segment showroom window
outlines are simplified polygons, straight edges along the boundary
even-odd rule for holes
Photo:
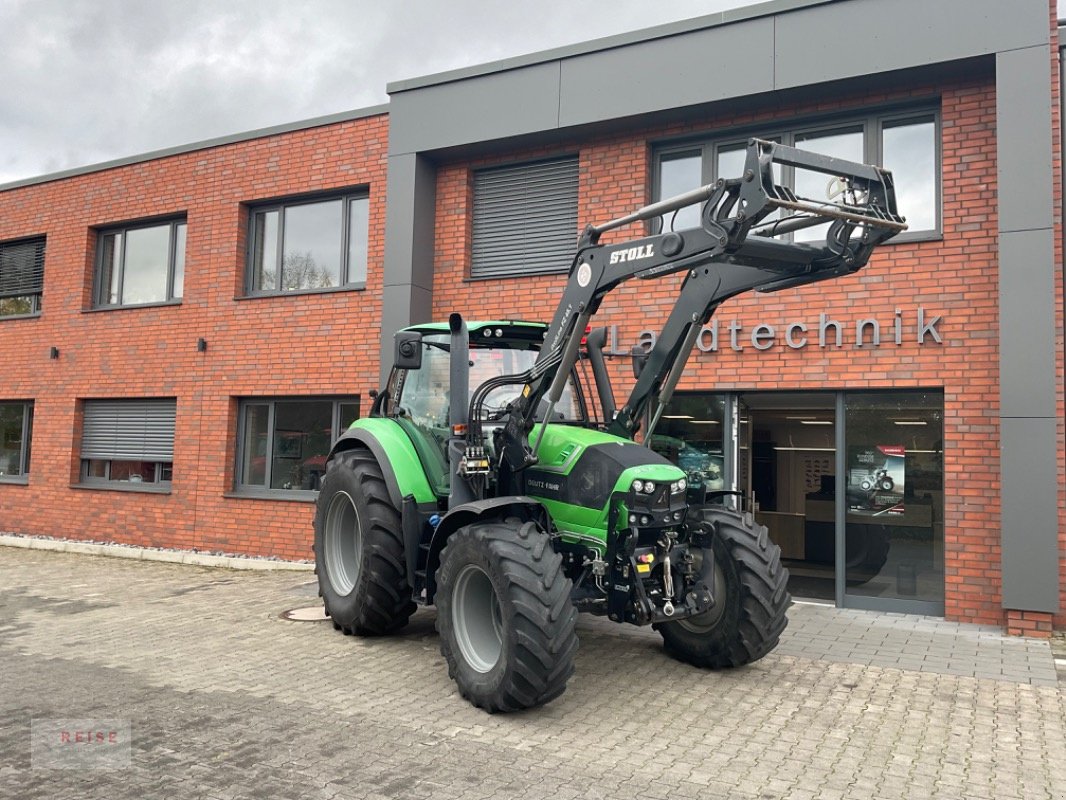
[[[176,399],[157,399],[85,400],[83,407],[83,426],[81,448],[81,481],[85,484],[107,484],[123,488],[168,488],[172,480]]]
[[[748,136],[752,135],[823,154],[861,162],[882,165],[893,172],[899,213],[907,218],[909,229],[896,239],[929,238],[940,233],[940,191],[939,113],[932,109],[877,114],[858,118],[840,118],[824,123],[787,129],[773,128],[744,131],[746,135],[736,135],[663,147],[657,151],[654,190],[655,200],[663,199],[722,178],[736,178],[743,174]],[[828,199],[831,183],[825,175],[807,170],[775,165],[775,180],[795,190],[798,195],[814,199]],[[652,229],[681,229],[698,225],[698,207],[694,206],[679,211],[674,219],[665,219]],[[788,234],[799,241],[816,241],[824,238],[826,226],[818,226]]]
[[[24,482],[30,468],[30,446],[32,435],[33,411],[33,401],[0,401],[0,481]]]
[[[44,271],[45,239],[41,237],[17,241],[0,243],[0,318],[33,315],[40,313]]]
[[[845,481],[847,505],[845,555],[847,595],[942,603],[944,593],[944,478],[943,465],[944,391],[914,391],[846,393],[845,428],[846,450]]]
[[[325,471],[326,460],[333,443],[359,416],[359,397],[332,398],[306,397],[280,399],[252,398],[239,401],[237,490],[260,490],[283,494],[293,491],[317,491]]]
[[[566,272],[570,268],[577,241],[578,157],[569,157],[555,160],[478,170],[473,173],[473,192],[471,278],[493,278],[523,275]]]
[[[187,224],[183,218],[166,222],[104,229],[98,233],[95,306],[103,308],[167,303],[180,301],[183,294]]]
[[[249,294],[270,294],[364,287],[367,273],[367,259],[369,200],[365,192],[255,206],[251,210],[247,288]]]

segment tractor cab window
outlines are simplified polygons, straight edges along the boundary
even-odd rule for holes
[[[449,422],[450,336],[444,333],[423,335],[421,368],[416,370],[396,370],[390,382],[390,395],[396,398],[390,405],[394,416],[410,437],[432,484],[439,494],[448,493],[447,443],[450,433]],[[537,350],[500,347],[483,347],[472,344],[469,352],[470,360],[469,386],[471,392],[488,379],[500,375],[522,373],[533,365],[537,356]],[[491,426],[501,424],[507,405],[519,395],[523,384],[499,386],[488,394],[483,407],[484,417],[490,424],[486,429],[486,446],[492,447]],[[580,398],[570,381],[552,414],[553,422],[584,422]],[[542,401],[541,414],[546,410],[546,401]]]
[[[406,371],[398,377],[396,388],[397,399],[395,405],[399,416],[407,418],[423,429],[441,429],[446,440],[448,427],[450,348],[448,334],[432,334],[423,336],[421,369]],[[470,349],[470,369],[469,386],[471,392],[488,379],[501,375],[522,373],[533,365],[537,356],[537,350],[500,347],[484,347],[472,345]],[[553,421],[582,422],[584,418],[577,393],[571,380],[565,387],[561,398],[553,412]],[[498,417],[521,392],[522,384],[502,386],[492,390],[485,399],[484,411],[490,418]]]

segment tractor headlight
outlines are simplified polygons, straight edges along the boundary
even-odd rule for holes
[[[651,481],[645,481],[644,488],[645,493],[650,495],[654,493],[656,488],[654,483]]]
[[[671,494],[677,494],[685,491],[687,487],[687,481],[683,478],[678,481],[671,483],[670,490]]]
[[[644,492],[644,482],[638,479],[633,481],[631,489],[636,493],[640,493]]]

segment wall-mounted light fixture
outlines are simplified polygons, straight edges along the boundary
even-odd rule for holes
[[[197,341],[197,351],[202,353],[207,351],[207,340],[201,336]]]
[[[59,358],[60,353],[59,348],[55,346],[50,346],[49,357],[51,360],[55,360]]]

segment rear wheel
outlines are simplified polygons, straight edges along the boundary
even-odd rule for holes
[[[561,556],[551,548],[549,537],[533,523],[515,519],[464,526],[451,535],[442,554],[435,597],[441,651],[461,694],[475,705],[490,712],[519,710],[545,704],[562,693],[572,672],[577,643],[575,628],[576,614],[570,600],[571,581],[563,574]]]
[[[338,454],[330,462],[320,490],[316,508],[314,549],[320,596],[336,627],[349,634],[372,635],[389,633],[404,626],[415,609],[407,579],[399,513],[392,503],[379,465],[368,450],[356,449]]]
[[[715,529],[711,547],[714,558],[714,606],[700,615],[655,626],[663,637],[666,651],[675,658],[700,667],[711,668],[735,667],[756,661],[775,648],[787,623],[786,612],[791,600],[786,588],[788,572],[780,563],[780,548],[770,540],[766,527],[756,524],[750,513],[739,515],[725,509],[703,507],[692,511]]]

